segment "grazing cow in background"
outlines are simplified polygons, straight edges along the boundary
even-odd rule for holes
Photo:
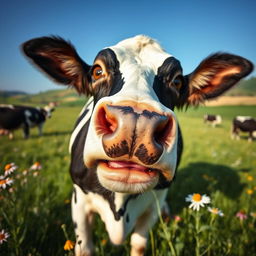
[[[232,138],[240,139],[239,132],[244,132],[249,133],[249,135],[248,140],[251,141],[253,140],[253,133],[256,132],[256,119],[249,116],[238,116],[233,119],[232,128]]]
[[[204,116],[204,121],[205,123],[209,123],[210,124],[214,127],[217,125],[220,125],[222,123],[222,119],[220,115],[211,115],[207,114],[205,115]]]
[[[51,118],[51,112],[54,111],[53,106],[48,105],[43,108],[37,108],[29,106],[15,105],[0,105],[0,129],[1,135],[8,135],[11,140],[13,137],[13,131],[20,128],[23,128],[24,138],[28,138],[30,133],[30,128],[36,126],[38,127],[40,137],[42,135],[42,131],[43,125],[47,118]]]
[[[174,108],[197,104],[205,100],[215,98],[230,88],[242,78],[252,71],[253,65],[247,60],[239,56],[223,53],[216,53],[204,59],[190,75],[183,75],[180,62],[173,56],[165,52],[156,41],[145,36],[140,35],[123,41],[98,53],[93,64],[89,65],[81,59],[72,45],[68,42],[59,37],[43,37],[30,40],[23,45],[24,52],[29,57],[45,72],[58,82],[75,87],[78,92],[84,94],[92,96],[81,112],[70,140],[71,162],[70,172],[74,183],[74,188],[72,200],[72,214],[77,241],[74,253],[78,256],[92,255],[93,250],[92,237],[92,230],[93,214],[98,213],[104,222],[111,242],[117,245],[122,244],[131,231],[131,256],[143,255],[146,247],[148,231],[158,219],[156,199],[162,209],[165,204],[166,195],[180,160],[182,151],[182,138]]]

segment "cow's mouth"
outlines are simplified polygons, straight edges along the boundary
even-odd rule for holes
[[[138,164],[133,162],[125,161],[102,161],[104,160],[98,162],[98,166],[97,171],[99,179],[102,185],[111,190],[117,192],[138,193],[150,189],[156,185],[158,181],[159,177],[159,170],[149,168]]]

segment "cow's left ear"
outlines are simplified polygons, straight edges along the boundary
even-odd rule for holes
[[[75,49],[70,43],[59,37],[51,36],[53,37],[42,37],[33,39],[26,42],[22,45],[22,49],[26,56],[27,56],[43,71],[53,79],[57,82],[63,84],[72,86],[80,93],[89,94],[88,81],[87,76],[90,66],[88,65],[80,58]]]
[[[241,79],[249,74],[253,69],[253,64],[245,58],[238,56],[225,53],[217,53],[210,56],[201,62],[199,66],[190,74],[185,77],[188,82],[189,88],[188,98],[186,103],[189,105],[195,105],[205,100],[214,98],[220,95],[226,91],[234,85]]]

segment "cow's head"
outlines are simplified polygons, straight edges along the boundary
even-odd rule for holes
[[[158,185],[162,182],[171,181],[174,175],[177,164],[179,131],[176,117],[173,111],[175,107],[179,107],[197,104],[205,100],[217,97],[235,84],[242,78],[252,72],[253,66],[248,60],[241,57],[225,53],[216,53],[204,59],[190,75],[183,75],[182,68],[179,61],[174,57],[164,51],[157,42],[145,36],[138,36],[122,41],[116,45],[105,49],[99,52],[92,66],[87,64],[80,58],[72,45],[68,42],[58,37],[44,37],[31,40],[23,45],[24,52],[45,72],[57,82],[72,86],[80,93],[94,96],[94,106],[84,147],[84,163],[87,168],[95,169],[100,183],[110,191],[136,193],[145,191]]]

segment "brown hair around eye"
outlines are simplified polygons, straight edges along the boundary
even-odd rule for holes
[[[172,82],[172,86],[173,86],[178,90],[180,90],[181,86],[182,88],[183,81],[182,76],[177,76]]]
[[[94,80],[96,80],[100,79],[103,75],[103,68],[102,70],[101,66],[98,65],[94,67],[92,71],[92,76]]]

